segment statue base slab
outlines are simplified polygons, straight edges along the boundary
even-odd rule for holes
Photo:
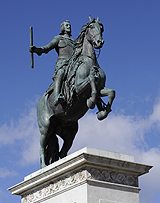
[[[11,193],[17,195],[21,195],[21,203],[68,203],[135,203],[139,203],[139,191],[140,191],[138,181],[139,176],[149,172],[152,167],[147,165],[136,163],[134,161],[134,157],[126,155],[112,152],[95,150],[95,149],[84,148],[52,164],[29,175],[24,178],[24,181],[10,188]]]

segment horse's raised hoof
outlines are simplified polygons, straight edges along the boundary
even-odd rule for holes
[[[95,102],[91,99],[93,98],[89,98],[88,100],[87,98],[87,107],[91,109],[94,109],[95,105]]]
[[[105,119],[112,110],[110,108],[108,111],[106,110],[101,111],[97,113],[97,119],[101,121],[101,120]]]
[[[101,111],[97,113],[97,119],[101,121],[102,120],[106,118],[107,116],[107,114],[105,110],[103,111]]]

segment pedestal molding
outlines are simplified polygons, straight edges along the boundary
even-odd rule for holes
[[[76,191],[82,192],[80,188],[84,189],[85,198],[87,198],[88,191],[92,191],[94,198],[95,203],[97,198],[108,197],[109,193],[105,194],[105,191],[112,191],[118,194],[122,194],[125,203],[128,203],[126,199],[129,197],[124,195],[127,193],[132,197],[136,199],[134,203],[138,203],[138,195],[139,191],[138,182],[138,178],[143,174],[148,173],[151,168],[151,166],[135,163],[130,157],[126,155],[104,152],[96,150],[89,150],[85,148],[85,149],[79,151],[46,167],[31,174],[25,177],[23,181],[9,189],[12,194],[21,195],[22,199],[21,203],[41,203],[39,202],[50,203],[52,199],[58,203],[63,195],[64,199],[66,194],[72,194],[77,195]],[[102,196],[95,196],[93,188],[96,188],[96,191],[103,191]],[[92,200],[87,200],[87,203],[92,203]],[[73,198],[68,195],[69,201]],[[85,203],[86,199],[81,201]],[[89,194],[88,198],[92,197]],[[120,159],[116,158],[120,156]],[[83,196],[83,192],[81,195]],[[100,195],[101,193],[97,194]]]

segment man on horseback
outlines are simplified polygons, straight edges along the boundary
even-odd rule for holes
[[[95,49],[101,49],[104,43],[102,34],[103,32],[103,24],[97,19],[89,19],[90,21],[82,27],[81,31],[78,37],[74,42],[71,38],[71,25],[69,21],[64,21],[61,25],[61,33],[55,37],[53,39],[47,46],[39,47],[32,46],[32,34],[31,37],[31,41],[30,52],[39,55],[43,53],[47,53],[53,49],[55,49],[58,55],[58,59],[55,66],[55,70],[53,76],[53,82],[46,92],[40,99],[37,106],[37,117],[39,129],[41,134],[40,141],[40,157],[41,167],[44,167],[66,156],[71,147],[76,134],[78,130],[78,120],[84,116],[88,109],[97,106],[98,110],[97,114],[97,118],[101,120],[105,119],[111,111],[111,106],[115,96],[115,91],[106,87],[105,88],[106,75],[99,65],[96,56]],[[64,142],[61,148],[59,150],[58,136],[61,137]],[[100,98],[108,96],[108,102],[107,104]],[[33,60],[33,54],[31,54],[32,58]]]
[[[58,58],[55,66],[55,70],[52,78],[54,82],[54,87],[55,101],[55,105],[58,105],[58,103],[63,103],[64,101],[64,96],[62,93],[62,84],[66,74],[69,61],[73,53],[75,44],[73,39],[71,37],[71,26],[70,21],[66,20],[61,24],[60,29],[61,27],[61,33],[53,38],[53,40],[48,44],[44,46],[39,48],[34,46],[30,47],[30,52],[33,53],[37,53],[35,54],[40,55],[43,53],[47,54],[47,53],[53,49],[55,49],[58,55]],[[51,90],[53,90],[51,85],[49,89],[48,88],[47,93]]]

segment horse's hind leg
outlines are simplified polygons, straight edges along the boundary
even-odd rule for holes
[[[46,118],[48,119],[44,119],[43,122],[40,122],[40,120],[38,120],[39,128],[41,134],[40,139],[40,162],[41,168],[45,167],[47,164],[46,159],[47,161],[47,147],[49,138],[51,134],[50,127],[50,119]]]
[[[46,153],[47,139],[48,136],[45,134],[41,133],[40,142],[40,162],[41,168],[45,167],[47,165],[45,161],[46,157]]]
[[[62,131],[63,132],[59,135],[63,140],[64,142],[59,154],[60,158],[62,158],[66,156],[67,156],[67,154],[72,145],[73,141],[78,130],[78,122],[75,122],[73,123],[69,126],[65,127]]]

